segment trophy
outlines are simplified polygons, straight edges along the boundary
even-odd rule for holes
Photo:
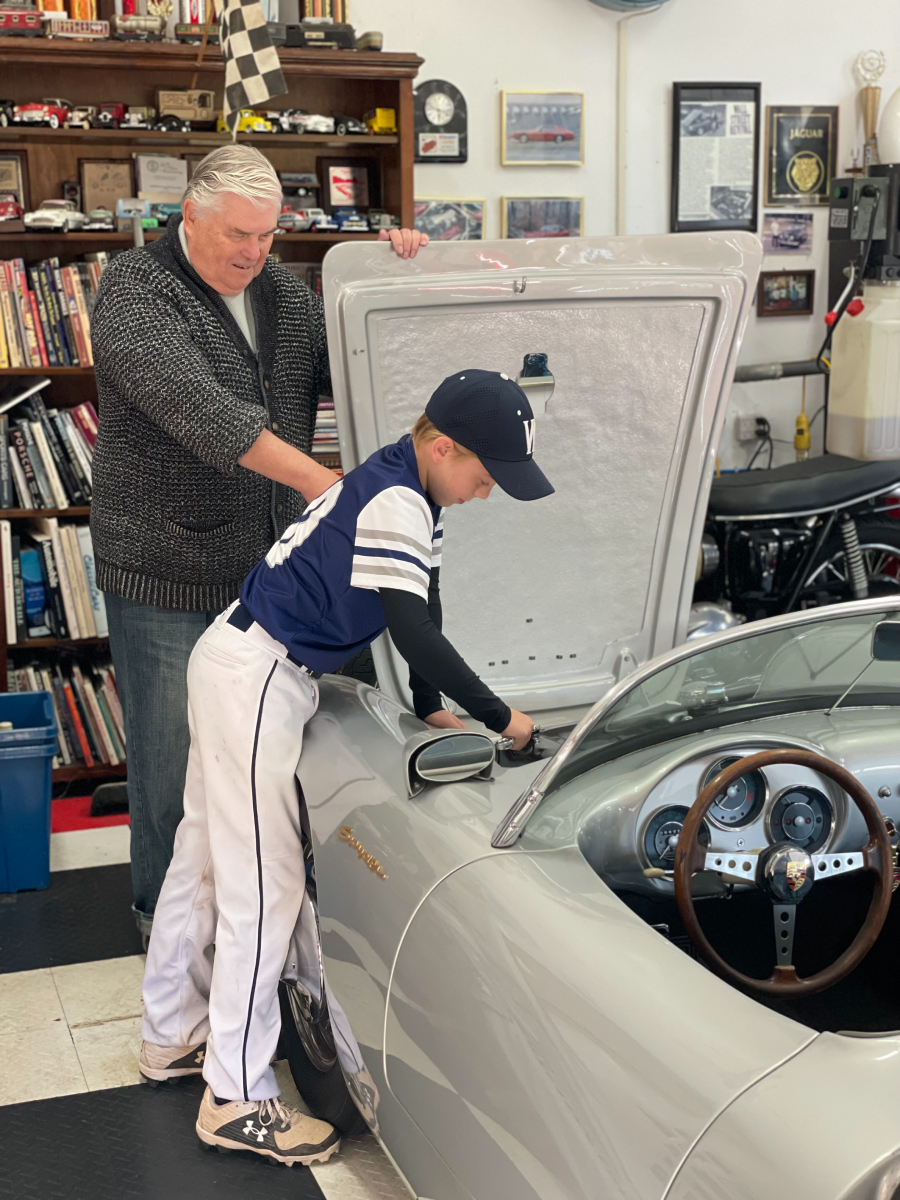
[[[881,93],[881,87],[875,86],[885,71],[886,60],[883,52],[874,50],[859,53],[853,70],[861,87],[860,98],[865,136],[863,156],[863,166],[866,172],[880,161],[878,154],[877,130]]]

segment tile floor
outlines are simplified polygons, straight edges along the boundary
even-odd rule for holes
[[[140,1046],[142,956],[132,956],[0,975],[0,1106],[59,1096],[139,1084],[138,1059]],[[373,1137],[366,1135],[345,1140],[340,1155],[330,1162],[311,1168],[327,1200],[408,1200],[409,1194]],[[54,871],[128,862],[128,826],[53,834],[50,865]],[[275,1066],[286,1099],[302,1108],[285,1062]]]

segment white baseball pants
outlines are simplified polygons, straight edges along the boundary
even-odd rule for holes
[[[183,1046],[208,1041],[203,1075],[216,1097],[226,1100],[263,1100],[280,1092],[270,1064],[281,1030],[277,986],[306,890],[295,770],[300,756],[304,726],[317,710],[318,686],[309,674],[286,659],[286,650],[255,623],[245,632],[226,622],[232,606],[199,638],[187,668],[191,741],[184,797],[184,816],[177,830],[174,851],[155,913],[143,987],[146,1012],[142,1038],[162,1046]]]

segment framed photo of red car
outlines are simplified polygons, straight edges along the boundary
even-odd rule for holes
[[[16,203],[26,211],[30,209],[30,200],[28,184],[27,157],[24,152],[4,151],[0,156],[0,194],[12,195]]]
[[[763,271],[760,275],[757,303],[757,316],[764,317],[813,316],[815,285],[815,270],[797,270],[795,271]]]
[[[742,230],[756,232],[758,226],[759,190],[761,85],[757,83],[675,83],[673,99],[671,232]]]
[[[581,166],[584,160],[584,92],[502,91],[501,96],[501,165],[562,165]]]
[[[365,157],[353,157],[339,158],[319,157],[316,164],[318,177],[320,181],[320,207],[329,214],[340,208],[354,208],[360,211],[381,207],[381,184],[378,159]]]
[[[506,238],[556,238],[581,236],[583,231],[583,197],[503,197],[502,202],[502,226],[501,237]]]

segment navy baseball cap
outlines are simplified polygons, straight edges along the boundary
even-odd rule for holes
[[[502,490],[517,500],[534,500],[550,495],[555,490],[533,459],[535,420],[526,394],[513,379],[503,373],[476,369],[466,369],[447,377],[434,392],[425,408],[426,415],[443,434],[475,454]]]

